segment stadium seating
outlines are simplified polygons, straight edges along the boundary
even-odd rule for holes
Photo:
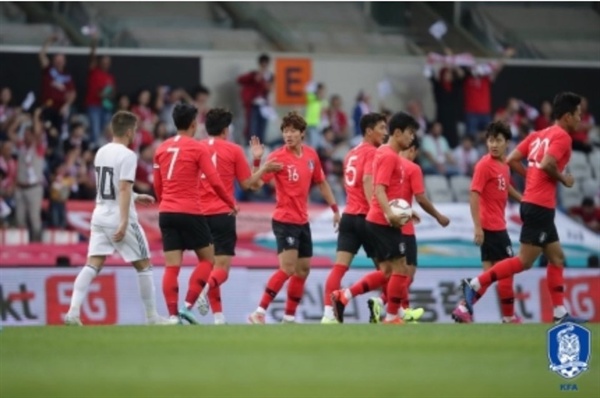
[[[1,27],[0,32],[0,44],[29,45],[40,46],[49,36],[58,32],[61,37],[66,36],[61,33],[60,29],[50,24],[37,23],[31,24],[26,24],[5,22],[0,20]]]
[[[425,186],[427,194],[430,200],[434,202],[443,203],[453,202],[453,195],[448,182],[447,178],[443,176],[433,175],[426,175],[425,178]]]
[[[571,188],[567,188],[561,185],[559,187],[559,192],[560,204],[563,208],[567,209],[571,207],[578,206],[580,205],[583,198],[583,194],[581,190],[576,187]]]
[[[583,181],[580,188],[583,193],[584,196],[592,198],[597,197],[600,193],[600,179],[588,179],[584,181]]]
[[[454,176],[450,181],[451,188],[454,195],[454,199],[459,202],[469,202],[471,178],[466,176]]]
[[[597,179],[600,179],[600,150],[596,149],[590,153],[588,159],[591,167],[594,174]]]
[[[583,152],[574,151],[572,154],[571,159],[568,165],[568,169],[577,181],[593,178],[593,174],[591,165],[588,162],[587,156]]]

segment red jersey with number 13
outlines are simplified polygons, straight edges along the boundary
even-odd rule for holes
[[[374,188],[379,184],[385,186],[388,202],[397,199],[402,198],[403,189],[404,169],[403,165],[405,161],[400,157],[398,153],[391,149],[389,145],[381,145],[376,152],[373,163],[373,176]],[[375,195],[373,195],[370,208],[366,218],[367,221],[382,225],[389,226],[389,222],[387,221],[383,211]]]
[[[275,173],[264,174],[262,179],[265,183],[275,179],[276,199],[276,206],[273,215],[273,219],[279,222],[302,225],[308,223],[308,200],[311,183],[319,184],[326,180],[318,155],[315,150],[310,147],[303,145],[301,154],[298,156],[285,146],[272,152],[268,157],[267,161],[273,161],[283,164],[283,169]]]
[[[371,144],[366,142],[362,142],[350,151],[349,151],[344,160],[344,185],[347,195],[347,203],[343,213],[354,215],[367,215],[369,208],[369,200],[372,198],[366,198],[363,183],[364,176],[372,175],[373,161],[377,148]]]
[[[480,219],[482,229],[490,231],[501,231],[506,230],[505,210],[508,199],[508,186],[510,179],[510,175],[509,166],[502,161],[499,161],[487,154],[476,164],[470,190],[480,194]]]
[[[540,167],[543,158],[547,153],[556,159],[559,172],[563,172],[570,159],[572,150],[571,148],[572,140],[568,132],[557,125],[555,125],[543,130],[532,133],[528,136],[517,146],[517,150],[527,159],[528,165],[525,188],[521,201],[552,209],[556,208],[557,181],[553,179],[544,171]]]
[[[234,185],[234,180],[237,179],[239,183],[251,177],[251,170],[243,150],[240,146],[220,138],[209,137],[208,139],[201,141],[201,145],[207,149],[210,155],[211,161],[215,167],[227,192],[233,195],[235,190]],[[208,182],[205,175],[200,175],[200,194],[201,210],[204,215],[210,215],[230,213],[232,209],[217,195]]]

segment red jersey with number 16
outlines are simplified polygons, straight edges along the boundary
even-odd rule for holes
[[[506,230],[505,210],[508,199],[508,186],[510,178],[509,166],[502,161],[499,161],[486,154],[475,166],[473,178],[471,184],[471,190],[480,194],[480,219],[482,228],[489,231],[501,231]]]
[[[159,212],[192,214],[197,215],[202,214],[200,202],[200,176],[202,172],[207,180],[221,199],[232,209],[235,205],[233,195],[227,193],[210,159],[210,155],[206,148],[193,138],[181,135],[177,135],[163,142],[156,151],[154,159],[154,186],[159,204]]]
[[[363,183],[364,176],[372,175],[372,169],[373,161],[377,148],[371,144],[366,142],[362,142],[357,146],[349,151],[344,160],[344,185],[347,196],[347,203],[343,213],[354,215],[367,215],[369,208],[369,200],[372,198],[366,198]]]
[[[207,149],[210,155],[211,162],[213,163],[227,192],[233,195],[234,191],[234,180],[241,182],[251,177],[251,170],[243,150],[240,146],[223,139],[209,137],[208,139],[201,141],[201,145]],[[216,193],[208,182],[205,175],[200,175],[200,197],[202,214],[211,215],[229,213],[231,209]]]
[[[553,179],[544,171],[540,167],[542,160],[547,153],[556,159],[559,171],[562,173],[570,159],[572,150],[571,148],[572,140],[569,134],[558,125],[554,125],[543,130],[532,133],[523,140],[516,148],[528,161],[528,165],[525,188],[522,199],[525,202],[552,209],[556,209],[557,181]]]
[[[318,155],[315,150],[310,147],[303,145],[301,154],[298,156],[285,146],[272,152],[268,157],[267,161],[273,161],[283,164],[283,169],[275,173],[264,174],[262,179],[265,183],[275,179],[276,199],[276,206],[273,215],[273,219],[279,222],[302,225],[308,223],[308,200],[311,183],[319,184],[326,180]]]
[[[388,202],[397,199],[402,198],[402,188],[404,176],[404,160],[400,157],[398,153],[391,149],[389,145],[381,145],[376,152],[373,163],[373,174],[374,188],[378,185],[385,185]],[[389,226],[389,222],[387,221],[383,211],[375,195],[373,195],[370,208],[366,218],[367,221],[378,224]]]

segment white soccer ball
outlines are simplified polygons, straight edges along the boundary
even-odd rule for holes
[[[406,200],[402,199],[392,199],[389,203],[391,209],[394,215],[399,215],[402,221],[402,225],[406,224],[411,219],[413,215],[413,211],[410,205]]]

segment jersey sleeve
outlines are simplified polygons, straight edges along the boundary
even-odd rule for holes
[[[391,178],[395,168],[396,164],[395,154],[391,156],[387,154],[382,154],[380,160],[377,164],[377,169],[373,171],[374,179],[374,186],[379,185],[389,186],[391,182]]]
[[[244,153],[241,147],[236,147],[235,158],[234,163],[235,161],[235,172],[237,180],[241,183],[251,177],[252,174],[248,162]]]
[[[319,184],[325,181],[325,174],[320,161],[319,157],[315,153],[313,157],[314,165],[313,173],[312,174],[312,182],[316,184]]]
[[[124,158],[120,170],[119,181],[127,181],[134,182],[137,168],[137,156],[132,152],[128,152]]]
[[[414,167],[414,170],[411,179],[410,184],[411,182],[411,189],[413,193],[413,195],[420,195],[425,193],[424,181],[423,174],[421,168],[417,166],[418,167]]]
[[[273,173],[264,173],[261,178],[261,179],[264,183],[268,183],[273,179],[275,174]],[[276,160],[276,157],[275,152],[272,152],[267,158],[267,162],[270,161]]]
[[[377,150],[370,150],[372,151],[367,151],[365,154],[363,165],[363,176],[369,176],[373,175],[373,163],[376,151]]]
[[[523,158],[527,158],[529,154],[529,150],[530,144],[533,138],[533,134],[529,134],[525,139],[520,142],[516,148],[523,156]]]
[[[160,170],[159,159],[159,155],[161,151],[157,150],[154,157],[153,166],[153,182],[154,190],[156,197],[157,201],[160,202],[162,197],[162,179]]]
[[[485,169],[483,166],[482,162],[478,162],[475,167],[473,176],[471,184],[470,190],[474,192],[482,193],[486,182],[486,176]]]
[[[558,161],[560,159],[564,157],[566,152],[570,151],[572,144],[570,138],[567,134],[558,134],[551,138],[546,154],[551,156]]]

